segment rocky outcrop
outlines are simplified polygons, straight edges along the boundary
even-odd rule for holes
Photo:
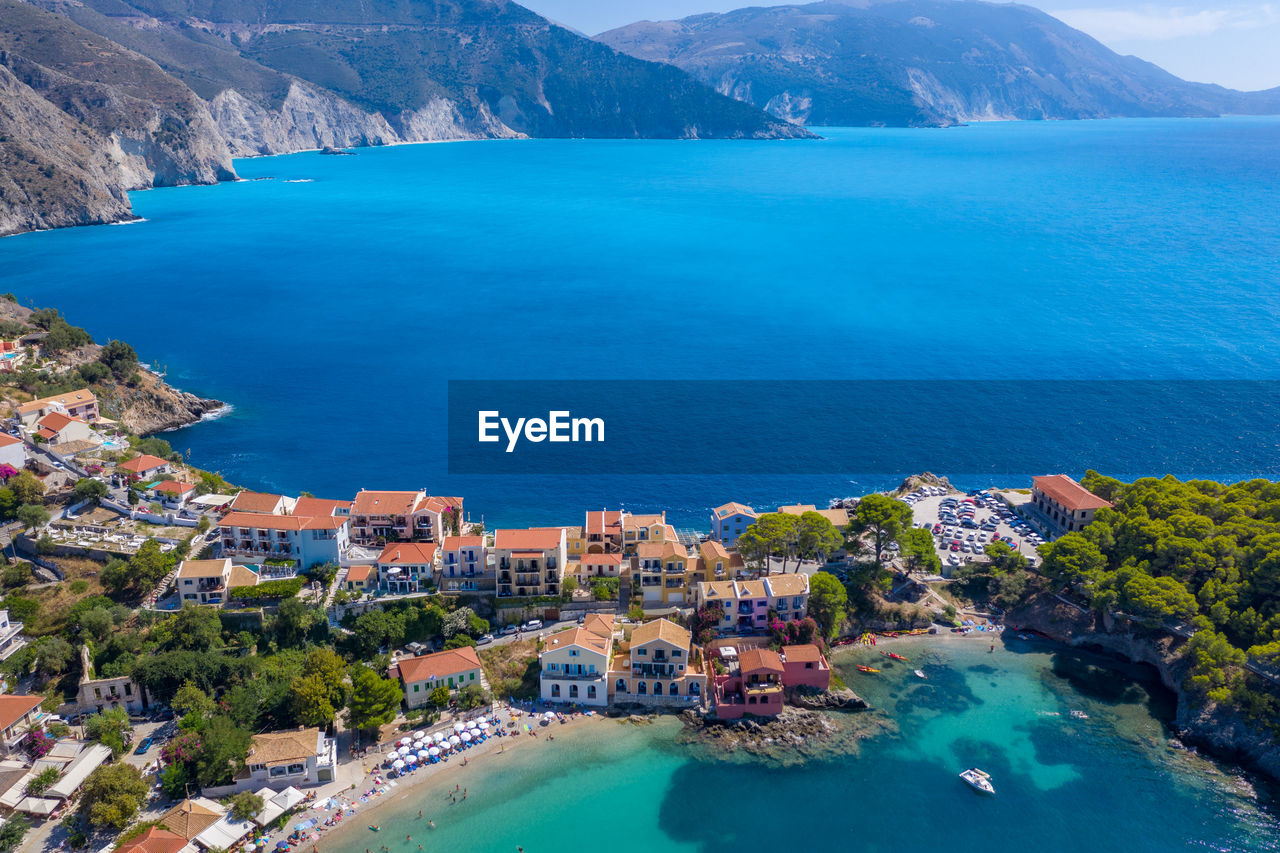
[[[112,384],[97,392],[107,416],[119,421],[124,428],[137,435],[145,435],[180,428],[203,420],[226,410],[226,404],[220,401],[207,399],[173,388],[154,373],[142,372],[136,385]]]
[[[1184,742],[1202,747],[1219,757],[1255,768],[1280,781],[1280,746],[1272,735],[1247,720],[1233,709],[1205,701],[1187,691],[1184,686],[1190,664],[1185,654],[1186,641],[1162,631],[1145,629],[1126,621],[1111,619],[1090,611],[1082,611],[1050,594],[1041,594],[1006,615],[1006,623],[1011,629],[1034,631],[1069,646],[1099,650],[1117,655],[1132,662],[1150,665],[1158,672],[1162,683],[1177,695],[1177,709],[1174,723]]]
[[[871,706],[848,687],[825,690],[801,687],[791,692],[788,697],[789,702],[799,708],[811,710],[866,710]]]
[[[837,717],[811,710],[795,708],[785,708],[778,716],[771,718],[747,718],[731,721],[722,721],[688,710],[681,714],[684,727],[680,737],[681,742],[704,745],[713,753],[734,754],[741,753],[786,764],[799,764],[812,759],[828,758],[834,755],[849,756],[857,754],[862,741],[896,731],[894,722],[881,714],[865,714]]]
[[[112,146],[101,136],[50,104],[0,63],[0,235],[52,228],[123,221],[132,217],[119,162],[112,158]]]

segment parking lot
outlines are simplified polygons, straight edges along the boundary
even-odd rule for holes
[[[934,488],[935,494],[923,495],[915,493],[917,499],[906,501],[912,505],[914,526],[930,529],[945,570],[953,569],[967,563],[988,561],[983,548],[994,541],[1004,541],[1025,555],[1034,564],[1038,562],[1036,547],[1044,542],[996,492],[981,492],[971,495],[955,491],[942,495],[936,494],[940,489]]]

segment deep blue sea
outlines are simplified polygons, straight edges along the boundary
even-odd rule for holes
[[[465,496],[468,513],[491,524],[575,522],[584,508],[666,509],[680,525],[705,526],[707,509],[733,498],[763,507],[856,494],[896,482],[955,410],[955,389],[857,426],[892,432],[903,444],[902,467],[824,476],[576,476],[448,476],[444,430],[447,379],[593,379],[619,382],[634,379],[738,379],[748,399],[753,379],[1066,379],[1274,379],[1280,376],[1280,118],[982,124],[946,130],[829,129],[813,142],[515,141],[401,146],[334,158],[310,153],[237,162],[241,183],[136,192],[133,205],[146,222],[25,235],[0,241],[0,286],[37,305],[56,306],[99,339],[125,338],[181,388],[231,402],[232,414],[167,436],[196,463],[250,487],[346,498],[361,488],[418,488]],[[1244,453],[1210,459],[1151,454],[1140,442],[1121,448],[1106,472],[1235,478],[1274,473],[1278,436],[1252,436]],[[1020,454],[1040,458],[1041,431],[1000,434],[1001,406],[991,407],[992,452],[1006,455],[1001,478],[939,466],[961,484],[1018,484]],[[1103,418],[1054,435],[1058,448],[1105,439],[1111,426]],[[1114,411],[1115,421],[1143,422],[1155,413],[1139,399]],[[1061,470],[1079,475],[1092,461],[1056,448]],[[751,418],[725,418],[720,442],[752,428]],[[652,411],[654,422],[679,422],[687,406]],[[670,445],[669,436],[634,451],[657,459]],[[1004,404],[1035,412],[1034,394]],[[1205,428],[1221,438],[1222,422],[1205,418]]]

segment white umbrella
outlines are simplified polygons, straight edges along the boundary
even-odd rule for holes
[[[402,746],[409,744],[412,740],[407,736],[400,739],[398,742],[399,745]]]
[[[393,768],[398,770],[405,768],[405,761],[398,759],[393,763]]]
[[[421,739],[416,739],[412,745],[415,750],[421,749],[424,745],[424,741]]]
[[[461,744],[461,739],[457,735],[450,737],[449,742],[452,746],[457,746]]]
[[[414,740],[422,740],[426,737],[425,732],[421,731],[418,731],[413,734]]]
[[[461,732],[466,726],[461,722],[455,722],[453,726],[455,732]]]
[[[398,751],[401,756],[407,755],[411,752],[411,748],[408,746],[402,746]]]
[[[463,741],[468,742],[472,741],[472,735],[470,731],[464,731],[460,736]]]
[[[404,760],[408,764],[412,764],[417,763],[418,759],[416,755],[411,753],[411,754],[406,755]]]
[[[436,743],[442,743],[445,739],[445,735],[441,732],[435,732],[432,736],[432,740]]]
[[[440,748],[432,746],[428,751],[429,757],[435,757],[439,755],[441,751]]]
[[[487,730],[491,725],[486,721],[480,722],[479,727],[482,730]]]
[[[553,720],[556,716],[555,712],[551,711],[548,711],[543,715],[545,719],[549,720]]]
[[[428,750],[422,749],[424,750],[419,750],[416,754],[419,759],[426,759],[429,755]]]

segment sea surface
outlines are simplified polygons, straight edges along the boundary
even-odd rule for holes
[[[1280,827],[1273,790],[1170,745],[1162,720],[1172,712],[1172,698],[1137,669],[1115,671],[1113,661],[1012,638],[991,653],[983,637],[898,644],[911,664],[893,663],[869,650],[838,654],[836,669],[876,710],[836,718],[866,735],[860,746],[794,763],[780,747],[777,758],[753,758],[677,742],[682,724],[670,717],[645,727],[614,721],[556,733],[555,741],[484,759],[468,769],[426,782],[337,838],[321,843],[331,853],[355,853],[386,844],[392,853],[415,853],[420,842],[429,853],[496,853],[564,851],[731,853],[760,848],[885,853],[943,850],[965,853],[1017,851],[1164,853],[1181,850],[1252,851],[1280,850]],[[992,774],[996,797],[977,796],[956,777],[961,770],[976,765]],[[448,799],[456,783],[468,788],[468,799],[454,805]],[[858,661],[883,668],[878,676],[856,672]],[[363,828],[371,821],[382,825],[377,835]],[[910,674],[920,666],[927,680]]]
[[[364,488],[417,488],[465,497],[468,514],[494,525],[574,523],[584,508],[666,509],[677,524],[706,528],[707,510],[732,498],[762,507],[826,500],[896,484],[945,427],[960,392],[950,387],[923,405],[890,407],[858,429],[891,430],[903,446],[903,462],[867,472],[771,476],[767,458],[752,477],[683,474],[503,477],[447,474],[445,388],[449,379],[588,379],[617,381],[620,395],[632,379],[741,379],[740,401],[758,379],[1035,379],[1275,380],[1280,372],[1280,118],[977,124],[948,130],[827,129],[821,141],[764,142],[538,140],[400,146],[338,157],[309,153],[236,162],[245,182],[134,193],[140,223],[24,235],[0,241],[0,288],[36,305],[57,307],[99,339],[126,338],[178,387],[232,403],[231,414],[167,436],[193,462],[248,487],[341,498]],[[1169,410],[1140,397],[1089,423],[1003,433],[1001,411],[1035,411],[1036,395],[1026,393],[988,409],[994,470],[938,470],[962,485],[1021,485],[1034,470],[1018,463],[1052,434],[1057,469],[1079,475],[1094,462],[1071,447],[1105,443],[1113,422],[1144,422]],[[1105,472],[1124,477],[1167,473],[1228,479],[1280,474],[1279,430],[1210,460],[1123,442]],[[1199,401],[1179,413],[1220,439],[1223,423]],[[725,417],[720,442],[752,428],[751,418]],[[637,457],[659,459],[670,434],[635,446]],[[684,406],[653,411],[654,422],[679,422]]]

